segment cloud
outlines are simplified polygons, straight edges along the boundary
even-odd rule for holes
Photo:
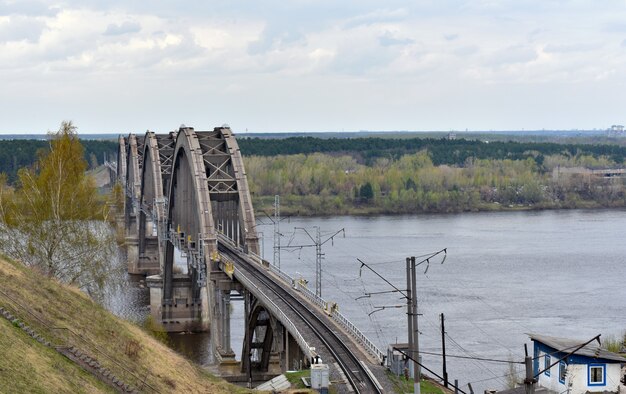
[[[79,107],[95,96],[112,112],[133,108],[131,120],[141,126],[147,119],[135,118],[135,106],[140,114],[146,92],[178,92],[184,89],[189,100],[204,104],[208,91],[221,90],[220,100],[213,101],[215,113],[259,114],[248,118],[250,127],[264,118],[271,129],[274,108],[286,108],[285,122],[297,127],[303,116],[298,119],[293,92],[297,90],[310,107],[332,112],[348,101],[354,111],[337,111],[337,121],[347,128],[375,128],[366,123],[371,111],[363,108],[380,108],[380,122],[388,122],[391,112],[408,122],[389,124],[385,127],[412,128],[423,119],[409,119],[421,92],[428,92],[423,121],[440,106],[447,110],[458,92],[472,92],[470,101],[487,108],[480,89],[495,97],[515,95],[513,85],[530,91],[536,87],[560,84],[589,84],[594,90],[600,80],[619,85],[626,79],[626,56],[624,34],[613,34],[626,31],[626,9],[613,2],[538,0],[454,0],[447,2],[424,0],[413,2],[389,0],[383,5],[375,0],[328,0],[284,2],[279,0],[252,2],[245,0],[193,0],[175,4],[167,0],[145,2],[121,0],[64,0],[60,9],[50,5],[58,2],[29,0],[0,1],[0,97],[8,115],[21,110],[11,98],[25,93],[24,82],[33,91],[59,92],[75,99]],[[195,110],[172,101],[171,111],[161,106],[167,94],[155,95],[145,113],[207,113],[199,105]],[[48,108],[57,104],[57,111],[76,107],[58,97],[30,106],[31,97],[24,97],[25,108]],[[325,99],[330,91],[338,92],[342,100],[332,103]],[[118,100],[121,86],[128,100],[124,109]],[[87,115],[93,113],[93,105],[85,105]],[[443,117],[430,119],[433,128]],[[315,123],[329,113],[309,119]],[[302,127],[317,128],[320,124],[313,123]],[[2,118],[5,127],[13,120]],[[223,118],[234,125],[237,119]]]
[[[613,21],[606,23],[604,26],[605,31],[613,33],[622,33],[626,32],[626,22],[622,21]]]
[[[471,55],[475,54],[479,52],[479,47],[475,45],[468,45],[466,46],[462,46],[457,48],[453,50],[453,52],[456,56],[463,57],[467,57]]]
[[[496,51],[488,58],[488,63],[495,66],[519,63],[526,63],[537,59],[537,51],[533,48],[521,45],[514,45]]]
[[[0,1],[0,16],[5,15],[14,15],[37,16],[53,16],[61,10],[59,8],[50,6],[41,1],[31,0],[8,1]]]
[[[305,44],[305,36],[301,32],[297,31],[278,28],[272,25],[265,28],[259,38],[248,45],[248,54],[255,55],[264,54],[273,49],[283,49],[291,45],[298,44]]]
[[[587,52],[595,50],[601,48],[601,44],[591,43],[569,43],[565,44],[550,44],[544,47],[544,51],[550,53],[566,53],[583,52]]]
[[[388,23],[398,22],[406,19],[408,15],[407,11],[404,9],[394,9],[392,10],[385,9],[381,10],[375,10],[375,11],[349,18],[345,23],[344,27],[349,29],[364,26],[368,26],[373,24]]]
[[[385,34],[379,37],[379,41],[380,45],[385,47],[389,46],[398,45],[406,45],[411,44],[415,42],[415,40],[408,38],[399,39],[401,38],[395,38],[391,32],[387,31],[386,30]]]
[[[114,36],[140,32],[141,30],[141,24],[134,22],[126,21],[120,24],[109,24],[103,34],[109,36]]]
[[[26,17],[22,15],[15,15],[4,18],[0,18],[0,42],[6,42],[25,41],[33,43],[37,42],[46,26],[45,22],[39,19]]]

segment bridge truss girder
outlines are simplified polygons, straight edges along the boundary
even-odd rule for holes
[[[159,273],[163,270],[164,258],[163,245],[166,240],[167,229],[166,194],[169,189],[169,184],[172,166],[172,162],[176,138],[176,132],[158,135],[148,130],[144,138],[144,149],[142,153],[143,160],[140,195],[139,232],[138,248],[140,270],[149,273]],[[154,261],[158,262],[157,266]]]
[[[144,138],[135,136],[131,133],[126,141],[125,152],[126,150],[125,179],[126,183],[125,186],[126,196],[125,203],[126,233],[127,237],[138,238],[138,226],[137,218],[139,210],[139,202],[141,190],[141,171],[143,159],[139,152],[143,152],[143,148]]]

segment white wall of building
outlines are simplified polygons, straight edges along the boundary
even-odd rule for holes
[[[538,377],[538,385],[559,393],[566,392],[569,388],[569,394],[583,394],[588,391],[593,392],[602,392],[604,391],[617,392],[620,382],[620,376],[621,368],[618,363],[597,363],[605,366],[605,385],[588,385],[588,364],[567,364],[566,369],[567,372],[564,383],[559,382],[559,364],[554,365],[550,370],[550,377],[543,373]],[[545,353],[539,352],[540,356],[539,370],[544,370],[544,357]],[[553,356],[551,356],[551,363],[558,359]]]

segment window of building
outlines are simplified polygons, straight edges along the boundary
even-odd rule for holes
[[[565,362],[561,361],[559,364],[559,382],[563,384],[565,383],[566,372],[567,370],[567,366]]]
[[[588,385],[605,385],[605,364],[590,364],[588,368]]]
[[[546,376],[550,376],[550,369],[548,369],[551,363],[551,356],[546,354],[544,358],[544,366],[545,372],[544,372]]]

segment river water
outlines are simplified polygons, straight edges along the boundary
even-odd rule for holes
[[[345,239],[340,235],[323,245],[322,296],[338,303],[342,312],[382,349],[395,342],[406,342],[406,309],[388,308],[368,315],[382,306],[402,305],[404,301],[396,294],[383,294],[357,299],[367,293],[388,291],[392,288],[366,268],[360,271],[359,258],[399,288],[406,288],[405,257],[419,256],[446,248],[447,256],[444,264],[439,257],[421,265],[417,277],[419,312],[420,350],[431,353],[441,353],[440,313],[445,313],[446,348],[448,355],[522,361],[524,343],[529,343],[527,333],[587,339],[599,334],[620,335],[626,328],[626,293],[624,282],[626,275],[626,210],[564,211],[444,214],[409,216],[295,218],[281,222],[281,245],[312,245],[311,239],[299,228],[306,228],[314,238],[316,225],[321,228],[323,241],[340,228],[345,228]],[[469,381],[476,393],[488,388],[504,388],[508,364],[448,357],[448,375],[466,388]],[[281,268],[289,274],[307,278],[311,289],[315,289],[315,247],[281,250]],[[132,283],[118,300],[114,313],[137,319],[147,314],[145,290]],[[175,346],[203,365],[212,362],[208,335],[174,336]],[[234,301],[232,313],[233,348],[239,356],[243,334],[243,305]],[[266,259],[271,261],[273,256],[273,227],[260,224],[258,228],[264,235],[263,252]],[[441,373],[441,356],[423,355],[423,363],[437,372]],[[520,365],[516,365],[519,377],[524,376]]]

